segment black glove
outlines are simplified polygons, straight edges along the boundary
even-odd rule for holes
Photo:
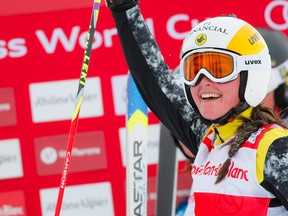
[[[133,7],[139,3],[139,0],[105,0],[106,6],[112,10],[113,11],[124,11],[129,9]]]

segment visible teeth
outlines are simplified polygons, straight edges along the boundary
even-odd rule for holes
[[[202,99],[211,98],[219,98],[221,95],[214,93],[208,93],[206,94],[202,94],[201,97]]]

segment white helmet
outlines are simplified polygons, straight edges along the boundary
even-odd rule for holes
[[[238,58],[234,62],[234,71],[239,70],[236,73],[241,75],[241,82],[239,92],[239,97],[242,102],[246,102],[249,106],[256,107],[264,98],[268,91],[269,82],[271,71],[271,60],[267,46],[263,38],[255,28],[246,22],[233,16],[220,16],[214,18],[208,19],[195,26],[189,33],[183,42],[180,55],[181,61],[180,65],[190,53],[200,52],[220,52],[231,53],[232,56],[236,56]],[[185,91],[187,99],[194,109],[198,110],[191,95],[189,83],[185,82]],[[184,68],[180,66],[181,73],[184,74]],[[225,82],[232,80],[234,79],[226,80]]]

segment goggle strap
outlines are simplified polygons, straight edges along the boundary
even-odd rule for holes
[[[236,69],[237,71],[250,70],[262,70],[271,67],[271,60],[269,55],[265,54],[259,55],[253,55],[241,56],[237,56],[236,64]]]

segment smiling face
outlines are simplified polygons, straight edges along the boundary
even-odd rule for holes
[[[217,83],[212,81],[204,76],[198,85],[194,86],[195,87],[190,86],[190,91],[195,103],[201,114],[205,119],[214,120],[228,113],[231,109],[236,107],[240,102],[238,94],[240,83],[240,75],[235,80],[225,83]]]

